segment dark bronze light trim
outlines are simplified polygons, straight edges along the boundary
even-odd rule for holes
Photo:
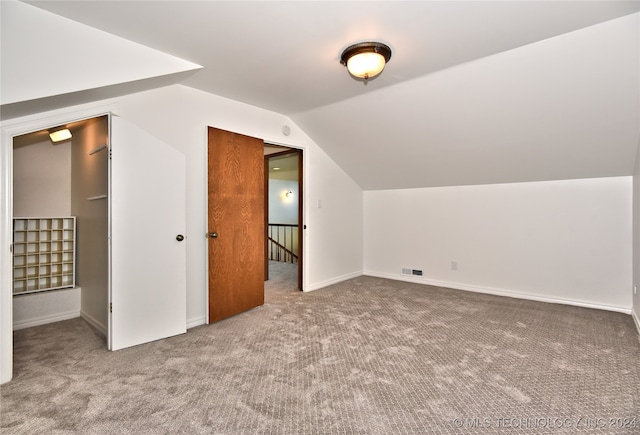
[[[377,42],[362,42],[350,46],[345,49],[342,53],[340,63],[345,66],[347,65],[347,61],[352,57],[358,54],[365,53],[378,53],[384,57],[386,63],[388,63],[391,57],[391,51],[390,47],[385,44]]]

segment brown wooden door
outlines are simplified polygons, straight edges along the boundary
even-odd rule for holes
[[[208,132],[208,215],[209,247],[209,324],[258,306],[264,304],[264,142],[259,139],[209,127]]]

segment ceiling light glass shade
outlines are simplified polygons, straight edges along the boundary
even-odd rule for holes
[[[71,138],[73,136],[72,135],[69,129],[62,129],[49,133],[50,138],[53,143],[58,142],[66,140]]]
[[[387,45],[376,42],[362,42],[351,46],[344,50],[341,57],[341,64],[345,65],[352,76],[358,79],[362,79],[366,81],[375,77],[380,74],[391,57],[391,50]]]
[[[372,78],[381,73],[385,66],[385,60],[383,56],[378,53],[360,53],[350,58],[347,62],[347,68],[350,74],[356,77],[364,79]]]

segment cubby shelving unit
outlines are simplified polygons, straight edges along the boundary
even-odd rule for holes
[[[13,219],[13,291],[14,295],[71,287],[75,287],[76,227],[76,217],[27,217]]]

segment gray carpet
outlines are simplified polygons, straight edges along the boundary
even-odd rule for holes
[[[277,265],[280,269],[266,285],[266,305],[215,324],[191,329],[187,334],[116,352],[105,351],[104,341],[80,318],[15,332],[15,380],[1,387],[1,428],[3,434],[144,434],[205,433],[228,434],[279,433],[283,434],[512,433],[603,433],[640,434],[640,345],[633,321],[629,315],[491,296],[362,276],[309,294],[295,290],[295,266]]]

